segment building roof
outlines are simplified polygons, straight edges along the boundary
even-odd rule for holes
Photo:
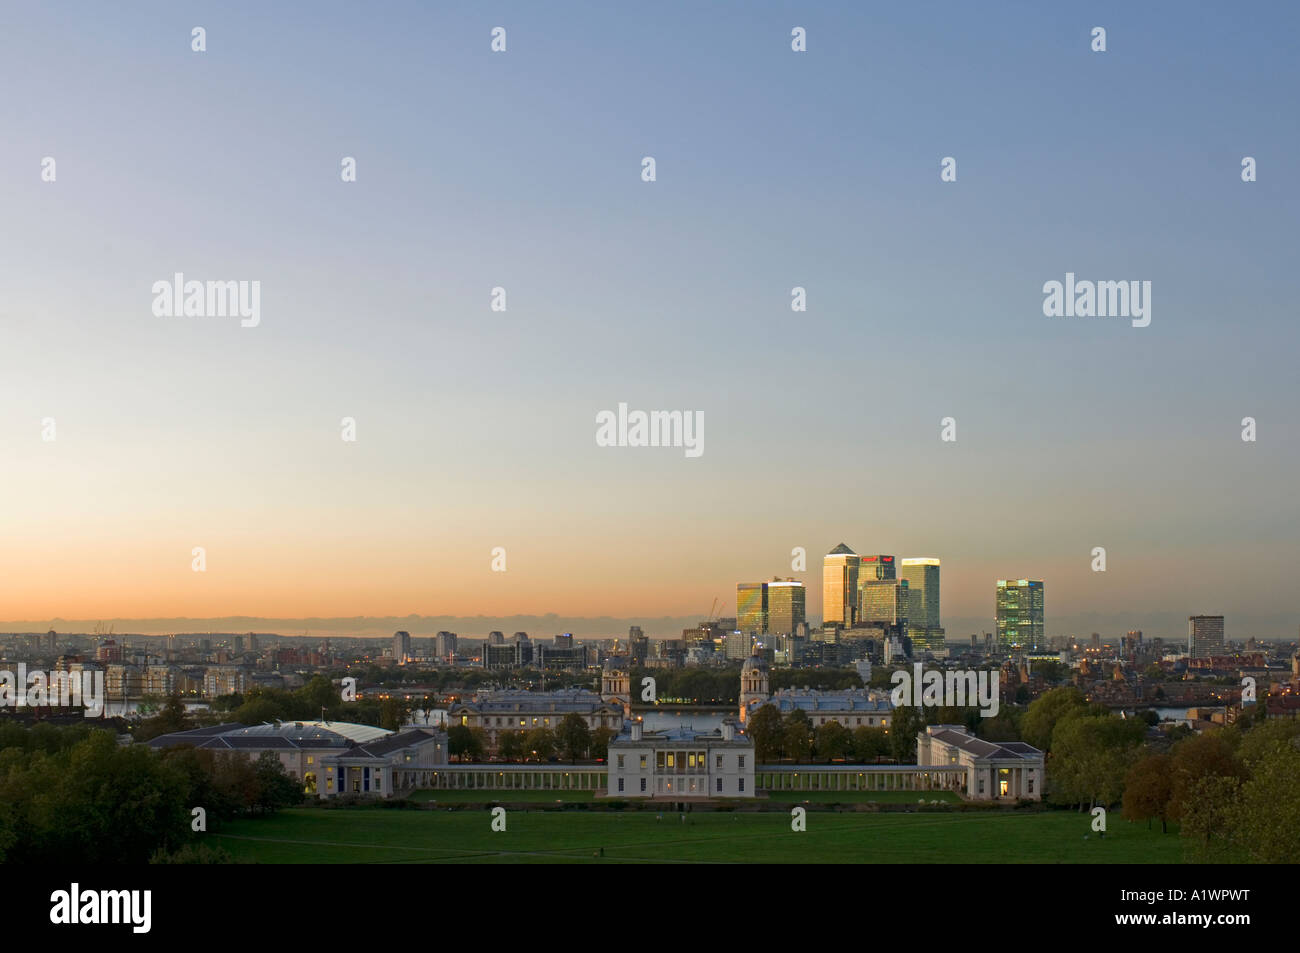
[[[890,713],[893,709],[892,703],[884,698],[872,697],[868,689],[853,689],[826,691],[811,689],[781,689],[772,696],[771,702],[783,713],[798,709],[808,712]]]
[[[932,726],[929,731],[932,738],[960,749],[982,759],[1009,760],[1042,760],[1043,752],[1023,742],[995,742],[985,741],[963,731],[952,728]]]
[[[564,689],[544,693],[521,690],[509,690],[485,692],[479,694],[472,700],[453,706],[452,710],[469,709],[485,714],[497,715],[538,712],[561,713],[591,713],[603,707],[609,707],[599,694],[586,689]]]
[[[317,722],[306,721],[269,723],[253,726],[233,723],[160,736],[149,741],[150,748],[161,748],[187,744],[206,749],[246,749],[347,748],[359,744],[371,742],[390,735],[390,731],[372,726],[341,722]]]
[[[209,726],[161,735],[149,740],[147,744],[154,748],[164,748],[179,745],[196,745],[214,736],[246,727],[241,723],[224,723],[219,725]]]
[[[616,738],[611,740],[610,745],[635,746],[673,744],[686,744],[733,745],[744,747],[753,747],[754,743],[751,738],[737,731],[729,741],[724,738],[721,729],[697,730],[687,727],[678,727],[654,731],[644,731],[640,740],[633,741],[630,726],[624,728],[622,733]]]
[[[857,555],[854,551],[849,548],[846,544],[840,543],[826,555]]]
[[[354,743],[365,743],[392,734],[388,730],[368,725],[343,722],[313,721],[287,722],[269,723],[242,729],[241,735],[258,737],[271,736],[288,737],[299,741],[324,740],[333,734]]]
[[[381,759],[394,752],[411,747],[442,739],[443,734],[440,730],[420,727],[405,730],[363,745],[358,745],[333,757],[348,758],[368,758]]]

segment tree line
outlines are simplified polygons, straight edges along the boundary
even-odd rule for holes
[[[269,752],[256,762],[236,753],[219,753],[186,747],[159,752],[139,744],[119,745],[113,732],[80,726],[24,729],[20,738],[14,726],[4,726],[0,743],[0,862],[56,864],[128,864],[198,860],[229,862],[226,852],[201,845],[202,834],[192,830],[193,808],[203,807],[209,832],[230,818],[268,814],[301,801],[300,785]]]
[[[605,759],[609,742],[615,737],[615,731],[604,727],[592,730],[580,714],[569,712],[554,729],[542,726],[531,730],[502,730],[497,732],[498,747],[496,758],[501,761],[518,762],[547,762],[558,757],[570,761]],[[448,727],[448,751],[451,756],[461,761],[483,761],[489,754],[488,733],[482,729],[459,725]]]

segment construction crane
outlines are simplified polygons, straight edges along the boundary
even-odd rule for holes
[[[707,624],[712,622],[715,614],[719,598],[715,597],[709,612],[708,616],[705,621]]]

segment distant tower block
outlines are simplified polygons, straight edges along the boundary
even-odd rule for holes
[[[625,719],[631,719],[631,678],[624,659],[612,658],[606,661],[602,674],[601,698],[607,703],[622,706]]]
[[[744,662],[741,672],[741,689],[739,701],[739,717],[742,724],[746,724],[753,713],[770,700],[768,669],[767,663],[760,656],[752,656]]]

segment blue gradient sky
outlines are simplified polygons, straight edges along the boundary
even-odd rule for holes
[[[1188,613],[1225,613],[1229,636],[1295,637],[1298,516],[1296,268],[1297,164],[1295,6],[1157,5],[818,4],[595,4],[178,4],[9,6],[0,11],[0,257],[4,262],[0,388],[2,619],[433,614],[680,615],[734,602],[735,582],[788,574],[792,546],[809,549],[810,616],[820,617],[820,555],[842,540],[858,551],[940,556],[950,635],[990,628],[996,578],[1044,578],[1050,634],[1142,627],[1181,636]],[[193,278],[262,281],[262,326],[243,330],[233,318],[154,318],[150,285],[178,270]],[[705,454],[596,447],[594,414],[617,406],[704,411]],[[1044,318],[1041,286],[1070,270],[1081,278],[1151,280],[1153,321]],[[939,182],[940,157],[958,158],[958,182]],[[208,547],[209,572],[190,572],[190,548]],[[1241,156],[1258,158],[1259,182],[1240,182]],[[358,182],[338,181],[343,155],[358,158]],[[491,547],[507,547],[509,571],[489,572]],[[1090,572],[1091,547],[1107,547],[1109,572]],[[1109,52],[1090,52],[1089,30],[1107,27]],[[340,417],[358,419],[358,443],[339,440]],[[957,418],[957,444],[939,442],[941,417]],[[808,53],[789,51],[793,25],[808,29]],[[508,53],[488,51],[495,25],[508,28]],[[790,312],[792,286],[808,288],[809,311]],[[640,182],[641,156],[657,158],[658,182]],[[488,310],[494,285],[508,288],[509,311]],[[1241,417],[1258,419],[1258,443],[1240,441]],[[44,155],[57,158],[58,182],[39,181]],[[207,53],[189,51],[194,25],[207,28]],[[39,440],[43,416],[57,418],[58,441]]]

